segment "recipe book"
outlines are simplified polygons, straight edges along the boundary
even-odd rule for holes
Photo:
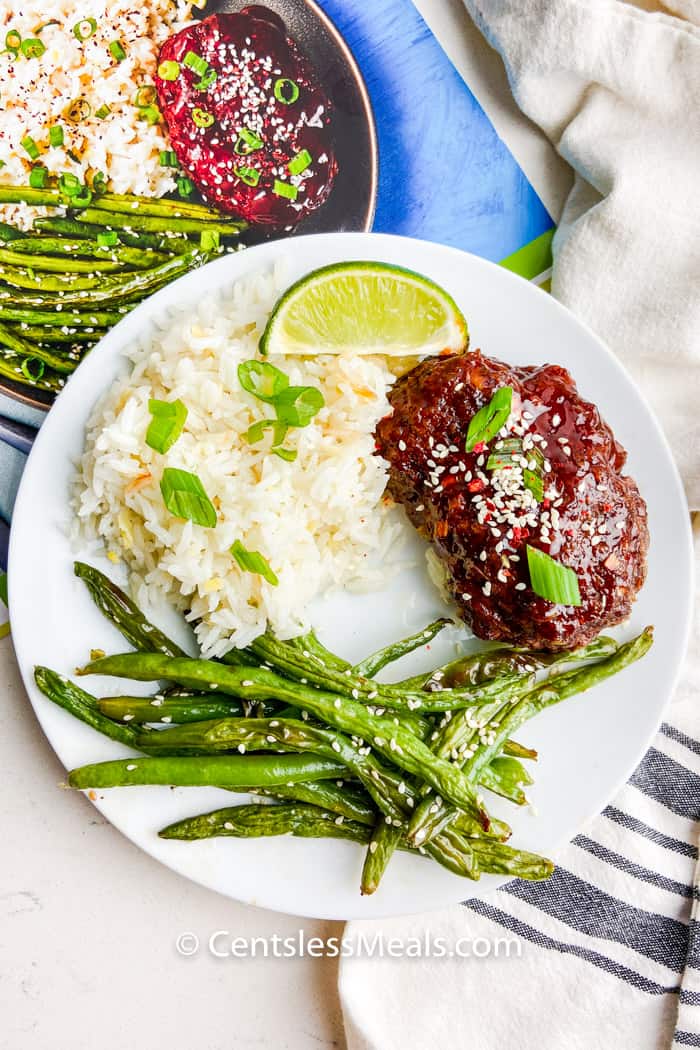
[[[374,230],[446,243],[503,264],[530,280],[546,274],[551,261],[550,250],[553,220],[461,76],[457,72],[411,0],[320,0],[321,6],[338,27],[353,52],[367,84],[375,114],[379,147],[379,185]],[[26,457],[15,449],[0,443],[0,515],[8,524]],[[0,394],[0,414],[39,427],[44,415]],[[6,544],[0,534],[0,564],[5,568]]]

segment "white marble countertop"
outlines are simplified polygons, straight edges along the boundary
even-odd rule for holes
[[[332,958],[254,959],[214,958],[205,946],[214,930],[228,931],[231,937],[316,936],[339,936],[343,924],[300,919],[240,905],[190,883],[156,863],[111,827],[80,793],[58,793],[64,773],[35,720],[18,675],[10,638],[0,642],[0,832],[0,1050],[114,1050],[152,1046],[180,1050],[242,1050],[269,1046],[279,1050],[345,1046],[336,987],[337,962]],[[552,213],[558,214],[566,183],[566,173],[550,147],[517,110],[509,94],[502,66],[467,18],[459,0],[418,0],[417,4],[484,106]],[[175,941],[184,932],[197,934],[204,946],[192,957],[179,956]]]

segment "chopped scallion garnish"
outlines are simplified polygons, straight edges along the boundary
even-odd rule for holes
[[[84,41],[90,38],[97,30],[97,21],[91,16],[76,23],[73,27],[73,35],[80,41]]]
[[[138,107],[148,106],[154,102],[156,98],[156,90],[154,86],[146,84],[139,87],[134,97],[134,104]]]
[[[237,140],[234,146],[234,152],[240,155],[247,155],[262,148],[263,144],[263,140],[258,135],[247,128],[242,128],[239,132]]]
[[[179,177],[177,180],[177,189],[178,193],[182,198],[186,198],[190,196],[194,189],[194,185],[190,179],[186,177]]]
[[[180,73],[180,67],[179,62],[168,60],[163,62],[158,66],[157,73],[160,78],[167,81],[173,81],[177,79]]]
[[[234,175],[247,185],[253,187],[257,186],[260,178],[260,172],[253,168],[246,166],[241,166],[234,168]]]
[[[36,26],[33,31],[36,36],[39,36],[43,30],[52,26],[60,25],[60,22],[57,20],[50,20]]]
[[[237,369],[239,381],[244,390],[258,399],[267,403],[274,403],[283,391],[289,387],[289,380],[285,373],[271,364],[253,359],[240,363]]]
[[[46,52],[46,47],[40,39],[36,38],[27,38],[21,42],[21,50],[24,56],[29,59],[34,58],[39,58]]]
[[[83,122],[90,117],[92,110],[91,106],[87,99],[81,96],[73,100],[68,106],[64,112],[64,118],[71,123],[78,124]]]
[[[164,454],[174,445],[182,432],[187,416],[187,408],[180,399],[170,402],[154,399],[149,399],[149,410],[152,416],[146,435],[146,444],[157,452]]]
[[[272,447],[271,452],[287,462],[292,462],[296,460],[298,453],[296,449],[286,449],[279,446]]]
[[[527,555],[531,586],[534,593],[552,603],[570,606],[581,606],[581,601],[578,578],[574,570],[558,562],[539,549],[527,545]]]
[[[16,30],[11,29],[7,33],[5,39],[5,46],[7,50],[17,54],[21,46],[22,39],[20,33]]]
[[[28,357],[22,360],[20,367],[23,375],[30,381],[36,382],[41,379],[45,371],[45,366],[44,362],[35,358]]]
[[[92,175],[91,187],[94,192],[99,194],[105,192],[107,188],[107,179],[104,173],[99,170]]]
[[[126,53],[120,41],[118,40],[113,40],[109,45],[109,50],[113,58],[118,62],[120,62],[126,59]]]
[[[159,155],[160,166],[176,168],[178,167],[178,160],[177,156],[173,150],[162,150]]]
[[[526,468],[523,472],[523,481],[526,489],[530,491],[538,503],[544,502],[544,482],[542,476],[538,473]]]
[[[158,106],[154,104],[139,107],[139,119],[143,120],[150,125],[154,125],[162,121],[162,114]]]
[[[64,130],[61,124],[57,125],[54,125],[49,128],[49,143],[52,148],[61,147],[64,143]]]
[[[262,576],[265,580],[273,586],[277,586],[279,581],[266,558],[258,552],[247,550],[240,540],[236,540],[229,550],[241,569],[248,572]]]
[[[220,236],[217,230],[212,231],[204,230],[200,236],[200,248],[204,251],[210,252],[217,251],[220,247]]]
[[[111,113],[111,109],[109,105],[104,104],[96,110],[95,115],[98,119],[104,120]]]
[[[275,81],[273,90],[275,98],[281,103],[285,105],[289,105],[295,102],[299,98],[300,90],[298,85],[295,81],[288,78],[280,78]]]
[[[194,108],[192,111],[192,119],[196,126],[200,128],[207,128],[213,125],[215,120],[214,115],[199,108]]]
[[[292,184],[276,179],[275,178],[273,185],[273,193],[280,197],[294,201],[298,195],[298,188]]]
[[[35,141],[31,136],[27,135],[21,139],[21,145],[30,157],[30,158],[34,160],[38,158],[40,154],[40,150]]]
[[[29,183],[32,188],[38,189],[42,189],[46,187],[48,180],[48,171],[46,167],[42,165],[35,165],[30,172]]]
[[[213,67],[209,67],[194,86],[197,91],[206,91],[217,81],[217,72]]]
[[[301,174],[309,168],[312,162],[312,157],[308,150],[304,149],[297,154],[287,165],[288,170],[291,175],[297,175]]]
[[[513,390],[510,386],[500,388],[495,392],[490,401],[479,410],[470,421],[464,448],[468,452],[473,450],[475,445],[488,442],[497,435],[500,429],[507,423],[511,410]]]
[[[78,196],[82,190],[82,185],[78,177],[72,173],[67,172],[60,175],[58,179],[58,189],[64,195],[71,198]]]
[[[209,68],[209,65],[207,61],[193,51],[189,51],[184,55],[183,64],[201,77],[205,74]]]
[[[164,469],[160,484],[160,488],[166,508],[175,516],[202,526],[212,528],[217,524],[216,511],[197,475],[184,470],[169,467]]]
[[[306,427],[325,404],[324,397],[319,389],[311,386],[288,386],[279,396],[274,403],[278,420],[286,425],[296,427]]]

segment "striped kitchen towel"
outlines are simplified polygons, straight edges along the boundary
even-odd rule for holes
[[[449,946],[462,937],[467,942],[493,945],[491,956],[464,958],[346,958],[341,962],[340,987],[349,1050],[407,1050],[450,1047],[478,1050],[666,1050],[670,1047],[700,1047],[700,866],[697,859],[700,834],[700,595],[698,591],[694,632],[684,675],[658,735],[632,778],[605,811],[588,824],[558,856],[556,874],[546,883],[512,882],[489,896],[437,913],[406,918],[350,923],[346,932],[350,939],[381,932],[383,938],[443,938]],[[700,559],[700,516],[696,516],[696,560]]]

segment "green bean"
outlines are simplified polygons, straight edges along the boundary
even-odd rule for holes
[[[12,242],[16,242],[27,236],[26,232],[16,227],[4,222],[0,222],[0,242],[5,243]]]
[[[270,755],[174,757],[137,757],[130,759],[109,761],[80,767],[71,771],[68,780],[69,786],[82,789],[142,785],[214,786],[246,792],[251,788],[289,784],[294,781],[305,782],[317,779],[336,778],[344,769],[340,763],[313,755]]]
[[[52,272],[60,274],[91,274],[105,272],[123,271],[123,265],[117,261],[113,261],[105,256],[98,261],[96,256],[94,261],[76,258],[69,254],[62,258],[34,253],[25,253],[0,248],[0,263],[7,267],[26,267],[46,273]],[[5,270],[0,267],[0,276],[5,276]],[[150,260],[152,265],[155,260]]]
[[[106,332],[104,328],[84,329],[68,328],[66,332],[60,329],[23,324],[19,325],[8,326],[8,330],[18,337],[44,344],[68,344],[73,345],[82,343],[92,344],[100,340]]]
[[[353,668],[354,673],[363,677],[372,678],[382,669],[390,663],[394,662],[429,642],[452,621],[446,618],[439,618],[420,631],[398,642],[385,647],[367,657]]]
[[[120,244],[143,250],[148,249],[167,254],[184,254],[192,250],[192,242],[183,235],[157,235],[120,229],[118,233]],[[90,224],[73,219],[57,218],[39,218],[34,220],[33,227],[38,230],[89,240],[94,239],[105,230],[104,226]]]
[[[99,710],[113,720],[144,724],[188,724],[230,717],[247,716],[249,712],[243,702],[232,698],[220,697],[213,699],[195,697],[179,699],[158,694],[154,697],[120,696],[103,698],[98,701]],[[278,709],[276,704],[261,704],[260,718],[272,714]]]
[[[53,255],[63,257],[102,260],[118,265],[136,268],[149,268],[158,263],[164,262],[167,256],[162,253],[119,245],[103,246],[92,240],[70,240],[58,237],[32,236],[13,246],[15,260],[19,259],[21,265],[31,265],[41,270],[43,268],[34,261],[36,255],[49,256]],[[31,256],[31,261],[25,258],[27,255]]]
[[[19,355],[4,347],[0,343],[0,374],[11,380],[48,392],[57,393],[62,389],[65,383],[65,376],[57,374],[51,370],[45,370],[41,377],[29,379],[22,366],[26,364],[27,357]]]
[[[4,325],[0,325],[0,343],[22,357],[32,357],[43,362],[57,372],[68,374],[73,372],[80,358],[60,355],[48,349],[20,338]]]
[[[112,212],[131,214],[134,210],[140,214],[158,217],[183,217],[196,218],[208,221],[221,221],[221,214],[204,205],[180,200],[164,198],[156,198],[137,195],[125,195],[108,192],[100,195],[96,202],[100,209]]]
[[[420,777],[457,806],[473,813],[488,827],[488,815],[477,801],[474,787],[465,780],[452,764],[433,755],[429,748],[414,734],[385,717],[372,716],[361,703],[285,679],[264,668],[245,668],[229,667],[207,660],[173,659],[154,653],[126,653],[92,661],[78,673],[85,674],[97,673],[148,681],[167,679],[195,689],[215,685],[223,692],[244,699],[277,699],[308,710],[319,718],[345,731],[371,740],[374,747],[394,764]]]
[[[128,311],[125,307],[112,311],[93,311],[88,308],[86,312],[59,310],[55,302],[50,310],[44,311],[35,309],[29,304],[25,307],[14,308],[4,305],[0,305],[0,312],[4,322],[13,322],[60,327],[82,327],[103,326],[107,327],[117,324]],[[1,295],[0,302],[6,302]]]
[[[244,221],[224,220],[214,221],[195,218],[179,218],[159,217],[131,212],[127,214],[112,212],[98,208],[87,208],[76,216],[78,221],[107,226],[111,229],[118,230],[122,228],[158,233],[174,232],[179,233],[199,233],[207,231],[216,232],[225,237],[235,237],[248,226]]]
[[[259,837],[285,835],[290,834],[303,837],[326,837],[345,838],[354,841],[366,841],[369,836],[368,828],[360,823],[340,817],[334,812],[304,803],[289,803],[278,805],[267,805],[253,804],[228,807],[173,823],[159,832],[160,838],[193,841],[223,836],[240,837]]]
[[[492,762],[481,771],[479,778],[480,786],[489,790],[498,795],[507,799],[517,805],[526,805],[528,800],[522,788],[533,784],[533,779],[521,764],[518,759],[509,757],[495,757]]]
[[[553,873],[555,865],[548,859],[526,851],[516,849],[500,843],[492,844],[490,840],[484,839],[475,839],[470,843],[475,854],[477,863],[482,871],[490,873],[507,875],[524,879],[536,881],[546,879]]]
[[[130,597],[117,585],[98,569],[80,561],[74,561],[74,573],[86,585],[93,601],[106,618],[116,626],[127,640],[141,651],[165,654],[171,656],[186,656],[185,652],[145,617]]]
[[[503,751],[503,755],[524,759],[537,760],[539,754],[535,749],[529,748],[513,740],[509,739],[504,742]]]
[[[137,738],[143,739],[143,733],[131,726],[113,722],[98,710],[95,705],[95,698],[80,688],[65,677],[45,667],[36,666],[34,676],[37,686],[47,698],[89,726],[108,737],[135,749],[140,749],[136,742]]]
[[[377,811],[364,791],[353,788],[341,781],[319,780],[310,783],[280,786],[270,789],[256,789],[250,793],[286,801],[290,800],[312,804],[330,811],[339,816],[372,826],[377,818]]]
[[[617,652],[603,660],[585,667],[561,673],[550,678],[525,695],[511,707],[489,738],[489,743],[479,748],[464,762],[463,771],[473,783],[478,780],[481,772],[499,752],[505,739],[522,724],[546,708],[589,689],[617,673],[644,656],[653,643],[653,628],[648,627],[635,639],[620,646]],[[437,805],[426,798],[416,809],[407,833],[412,842],[422,842],[442,830],[449,821],[454,812],[442,802]]]

